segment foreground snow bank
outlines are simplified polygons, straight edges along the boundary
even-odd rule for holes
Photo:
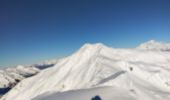
[[[75,90],[59,93],[46,93],[39,96],[33,99],[34,100],[92,100],[93,97],[97,96],[101,98],[101,100],[113,100],[113,97],[116,100],[136,100],[136,97],[132,94],[134,93],[130,92],[127,90],[119,88],[111,87],[97,87],[99,88],[83,89],[79,90]]]

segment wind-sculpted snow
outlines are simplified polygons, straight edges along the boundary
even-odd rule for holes
[[[170,52],[166,52],[157,50],[152,50],[130,49],[116,49],[107,47],[102,44],[85,44],[82,48],[72,55],[66,58],[60,60],[52,67],[44,70],[35,76],[29,78],[22,81],[8,93],[3,96],[1,100],[41,100],[40,98],[42,97],[42,100],[52,100],[55,96],[56,100],[68,100],[66,94],[75,99],[70,99],[70,100],[81,100],[79,98],[84,98],[82,100],[90,100],[90,96],[101,95],[104,99],[102,100],[164,100],[170,100]],[[80,92],[81,96],[77,91],[82,91],[85,89],[89,89],[90,93],[89,94],[85,92]],[[107,88],[102,90],[101,87],[108,87],[109,85],[110,89]],[[99,94],[103,91],[112,91],[110,92],[106,92]],[[66,92],[71,90],[75,92]],[[78,98],[76,99],[76,92]],[[87,94],[89,96],[82,96]]]

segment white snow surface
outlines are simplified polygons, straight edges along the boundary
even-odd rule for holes
[[[151,40],[147,42],[142,44],[138,47],[137,46],[138,49],[149,50],[155,50],[166,51],[170,51],[170,44],[168,43],[158,42],[154,40]]]
[[[73,90],[65,92],[59,93],[46,93],[39,96],[33,99],[34,100],[91,100],[93,97],[98,96],[103,100],[113,100],[114,97],[114,100],[136,100],[136,98],[132,96],[130,96],[134,94],[127,91],[128,90],[123,90],[119,88],[113,87],[115,88],[111,87],[96,87],[98,88],[85,89],[77,90]]]
[[[85,44],[82,48],[72,55],[63,59],[59,60],[53,67],[46,69],[34,76],[23,80],[18,84],[9,92],[0,99],[3,100],[53,100],[56,98],[55,100],[90,100],[89,98],[96,95],[100,95],[103,100],[165,100],[170,100],[170,52],[167,50],[145,50],[137,48],[131,49],[118,49],[110,48],[102,44]],[[69,97],[71,99],[65,99]],[[83,99],[77,99],[81,97]]]
[[[34,75],[40,71],[39,69],[33,66],[27,67],[21,65],[17,65],[19,66],[15,67],[3,69],[0,70],[0,88],[5,88],[10,86],[8,85],[11,85],[17,83],[16,80],[20,81],[26,78],[26,77]]]

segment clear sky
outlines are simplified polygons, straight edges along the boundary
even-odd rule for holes
[[[143,42],[153,39],[160,41],[170,42],[170,0],[1,0],[0,3],[0,66],[10,66],[20,64],[29,64],[49,59],[59,58],[64,56],[69,55],[81,47],[85,43],[93,43],[100,42],[113,47],[134,47]]]

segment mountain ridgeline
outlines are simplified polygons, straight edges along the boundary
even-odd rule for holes
[[[96,44],[86,44],[82,47],[76,52],[70,56],[59,60],[51,67],[43,70],[35,76],[25,79],[20,82],[6,94],[0,100],[95,100],[96,97],[99,100],[161,100],[170,100],[170,52],[170,46],[166,43],[161,43],[152,40],[148,42],[143,44],[136,48],[120,49],[108,47],[100,43]]]

